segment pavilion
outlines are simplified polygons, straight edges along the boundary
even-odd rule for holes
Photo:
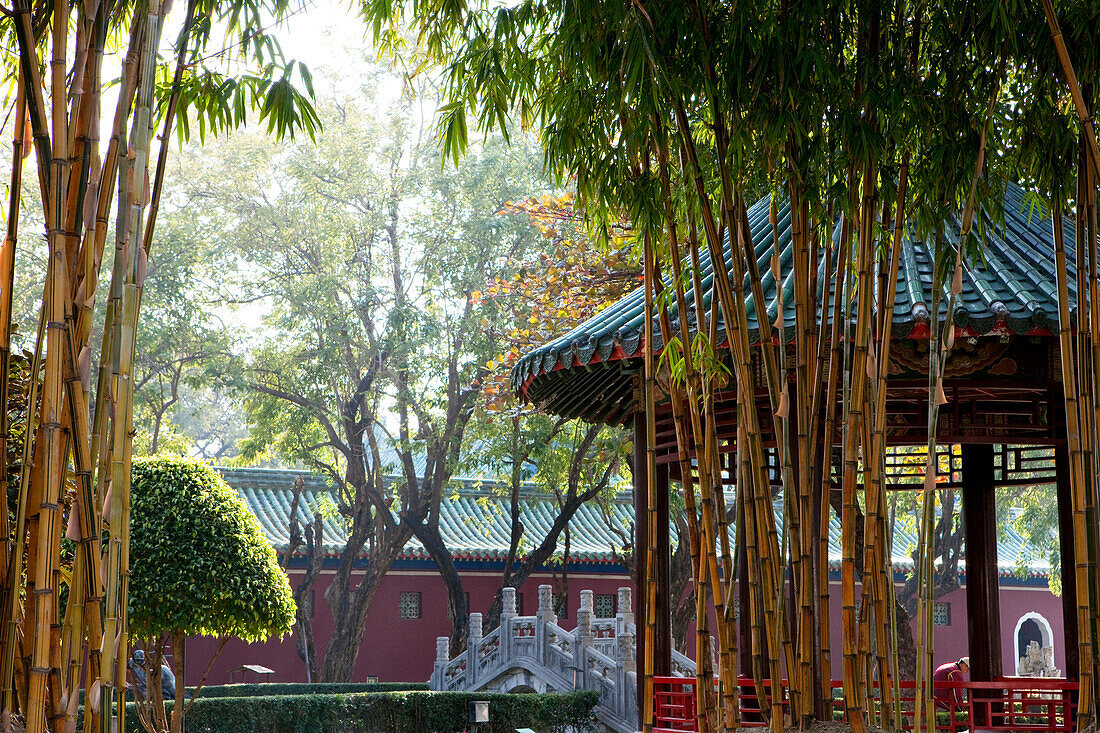
[[[1030,210],[1024,189],[1008,183],[1000,212],[985,215],[983,260],[966,263],[962,290],[950,315],[940,297],[940,312],[932,315],[933,257],[931,242],[905,238],[901,256],[894,312],[887,394],[888,444],[916,446],[925,442],[928,404],[928,350],[930,329],[950,318],[957,338],[946,369],[945,393],[948,401],[939,411],[938,442],[961,445],[961,456],[952,464],[952,485],[962,488],[972,681],[992,681],[1001,675],[995,488],[1015,484],[1053,482],[1057,487],[1062,568],[1075,567],[1064,404],[1058,338],[1058,306],[1051,218]],[[636,461],[645,461],[645,404],[640,395],[644,344],[644,295],[640,288],[564,335],[526,354],[512,372],[513,388],[521,396],[549,413],[634,428]],[[658,515],[658,543],[667,547],[669,481],[680,471],[671,408],[667,400],[656,408],[658,471],[655,486],[645,486],[645,472],[636,472],[636,553],[645,553],[647,492],[652,492]],[[761,273],[769,324],[775,319],[775,282],[767,268],[776,245],[769,217],[770,200],[767,196],[748,209],[752,238]],[[655,638],[639,640],[639,644],[655,644],[656,674],[666,674],[669,655],[667,553],[657,553],[658,606]],[[1062,581],[1067,678],[1078,677],[1075,573],[1066,572]],[[719,423],[729,431],[718,436],[723,453],[736,450],[735,394],[723,395],[717,407]],[[787,201],[779,202],[779,243],[782,279],[791,277],[791,218]],[[704,254],[702,288],[706,306],[714,295],[711,261]],[[1074,221],[1065,219],[1067,250],[1075,240]],[[750,332],[758,327],[752,301],[748,305]],[[789,334],[794,333],[793,308],[785,308]],[[959,228],[958,222],[946,222],[948,235]],[[766,396],[757,394],[757,404],[766,409]],[[727,244],[724,264],[730,269],[730,251]],[[654,353],[662,349],[658,334]]]

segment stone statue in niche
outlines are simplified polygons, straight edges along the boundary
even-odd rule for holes
[[[1019,676],[1052,677],[1062,677],[1061,670],[1055,667],[1053,661],[1053,648],[1049,646],[1041,648],[1037,642],[1033,640],[1029,642],[1024,656],[1020,658]]]

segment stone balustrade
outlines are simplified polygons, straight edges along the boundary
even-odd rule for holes
[[[598,691],[601,697],[595,711],[603,727],[618,733],[631,733],[637,729],[636,629],[631,608],[631,588],[625,587],[618,589],[618,614],[613,618],[595,618],[593,590],[581,590],[576,626],[571,632],[561,628],[554,610],[551,585],[540,585],[538,593],[538,609],[534,616],[517,616],[515,588],[504,588],[502,595],[503,607],[499,626],[488,634],[483,634],[483,615],[471,612],[466,651],[450,659],[448,637],[437,638],[437,656],[430,684],[431,689],[444,691],[559,692],[586,689]],[[674,651],[673,667],[675,675],[694,676],[694,662]]]

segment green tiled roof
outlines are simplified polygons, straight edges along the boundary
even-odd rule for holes
[[[984,261],[967,263],[962,289],[952,317],[960,336],[1049,335],[1056,330],[1058,316],[1052,233],[1049,217],[1027,211],[1024,189],[1008,183],[1003,200],[1003,218],[984,226]],[[632,372],[639,368],[633,358],[642,356],[644,294],[640,288],[567,333],[526,354],[511,372],[514,390],[554,414],[612,423],[624,420],[631,408]],[[933,261],[932,243],[913,237],[904,239],[893,317],[894,338],[920,337],[927,334],[933,297],[932,269]],[[749,208],[748,216],[762,281],[768,323],[774,322],[776,286],[769,267],[774,247],[769,215],[771,197],[765,197]],[[791,279],[791,224],[789,204],[785,199],[779,206],[778,233],[782,280]],[[709,308],[712,296],[713,268],[704,247],[702,254],[703,303]],[[784,309],[788,334],[794,336],[793,290],[789,283],[782,289],[788,302]],[[1073,262],[1074,222],[1065,219],[1068,261]],[[750,332],[757,329],[756,306],[750,294],[747,303]],[[941,296],[938,323],[946,319],[946,298]],[[947,237],[957,236],[958,221],[947,223]],[[729,244],[724,250],[725,268],[731,267]],[[1075,299],[1073,269],[1071,264],[1071,298]],[[828,283],[831,279],[822,271],[818,282]],[[841,227],[836,226],[833,235],[839,240]],[[661,348],[659,331],[653,348]],[[854,324],[854,311],[847,314]]]
[[[466,487],[458,489],[442,501],[440,526],[445,543],[457,558],[492,560],[506,557],[509,541],[509,514],[507,498],[490,495],[484,488]],[[219,469],[223,477],[241,496],[258,519],[269,541],[279,551],[285,551],[288,540],[289,517],[295,479],[301,477],[306,481],[299,509],[300,522],[308,522],[318,496],[331,488],[321,476],[302,471],[267,469]],[[570,550],[573,560],[593,562],[615,562],[613,548],[621,547],[622,539],[610,526],[599,506],[590,503],[581,506],[571,523]],[[998,542],[999,565],[1001,576],[1013,575],[1018,562],[1023,562],[1032,577],[1045,577],[1051,569],[1019,534],[1007,528]],[[525,540],[528,544],[540,542],[552,525],[556,514],[554,503],[547,497],[530,496],[523,502],[521,521],[526,529]],[[910,552],[917,538],[899,527],[895,531],[892,559],[896,569],[911,569]],[[609,509],[610,523],[625,533],[629,533],[634,517],[633,504],[628,500],[613,502]],[[346,532],[338,522],[326,518],[324,528],[324,548],[327,555],[338,555],[346,538]],[[829,548],[830,565],[839,569],[841,554],[840,524],[832,517]],[[402,558],[425,558],[429,555],[415,539],[406,544]]]
[[[440,526],[444,541],[457,557],[488,559],[504,558],[508,552],[510,530],[508,502],[505,498],[492,496],[484,483],[472,480],[458,482],[458,486],[445,497],[441,507]],[[323,477],[303,471],[264,469],[222,469],[222,476],[241,496],[258,519],[271,544],[279,551],[285,551],[288,541],[290,512],[295,480],[300,477],[306,481],[299,507],[299,521],[308,523],[321,495],[331,492],[331,487]],[[614,561],[613,547],[621,546],[621,541],[609,527],[600,507],[594,503],[587,503],[578,510],[570,524],[570,554],[576,560],[597,561]],[[556,513],[552,499],[530,495],[522,502],[521,521],[526,529],[525,541],[544,537],[552,526]],[[326,554],[337,554],[343,547],[347,534],[338,517],[324,516],[324,546]],[[628,529],[633,518],[633,507],[626,501],[618,501],[609,506],[609,516],[617,526]],[[428,557],[427,553],[414,537],[405,547],[403,557]]]

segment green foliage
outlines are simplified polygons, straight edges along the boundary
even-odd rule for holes
[[[202,393],[227,369],[232,346],[238,335],[233,325],[224,323],[211,309],[209,287],[229,265],[224,254],[209,246],[200,217],[175,209],[171,202],[158,228],[156,255],[151,261],[143,293],[141,323],[138,330],[134,369],[135,385],[135,455],[163,452],[186,454],[200,441],[190,416],[202,407],[200,400]],[[233,414],[223,406],[222,412]]]
[[[1018,577],[1026,578],[1031,564],[1037,561],[1046,561],[1051,567],[1048,577],[1048,585],[1052,593],[1060,596],[1062,589],[1062,572],[1059,533],[1058,501],[1056,488],[1053,484],[1036,482],[1036,484],[1011,491],[1009,500],[1004,502],[1014,509],[1001,519],[997,526],[1000,533],[1004,524],[1008,524],[1026,540],[1030,553],[1020,553],[1015,570]]]
[[[487,358],[500,352],[500,332],[509,322],[477,307],[477,294],[506,257],[525,255],[537,238],[520,218],[497,214],[507,202],[545,189],[534,145],[507,147],[498,139],[479,147],[457,171],[442,171],[434,140],[424,129],[421,105],[388,94],[399,78],[382,66],[364,65],[359,93],[332,99],[318,110],[326,128],[316,143],[275,146],[258,136],[238,136],[219,150],[188,150],[187,173],[171,188],[172,214],[184,236],[197,243],[187,229],[204,231],[209,248],[230,256],[222,275],[214,280],[214,297],[235,302],[263,302],[264,339],[249,343],[247,367],[225,378],[240,389],[252,433],[241,445],[242,459],[300,461],[343,476],[346,459],[338,447],[333,462],[330,444],[347,442],[340,416],[381,354],[387,366],[367,387],[359,409],[364,417],[388,408],[399,391],[393,369],[401,363],[405,398],[413,400],[410,450],[427,450],[420,437],[439,430],[448,412],[446,391],[438,376],[454,369],[455,388],[472,382]]]
[[[172,49],[185,64],[183,73],[177,82],[169,68],[160,67],[157,80],[158,111],[163,113],[167,99],[173,91],[178,92],[177,131],[182,141],[191,138],[192,122],[197,125],[200,141],[205,142],[207,132],[217,135],[242,126],[255,114],[277,140],[304,130],[312,140],[320,130],[321,124],[312,103],[314,96],[312,74],[302,62],[286,58],[271,30],[307,8],[301,0],[239,0],[229,3],[212,0],[189,0],[188,8],[192,21],[183,25]],[[214,36],[221,37],[220,51],[209,53],[210,46],[218,46]]]
[[[250,642],[290,632],[294,617],[294,605],[289,584],[254,515],[249,512],[244,503],[209,465],[192,459],[167,456],[133,460],[131,536],[130,622],[133,635],[144,638],[177,631],[187,635],[232,635]]]
[[[449,733],[467,730],[467,701],[486,700],[490,702],[490,722],[479,727],[483,733],[510,733],[520,727],[529,727],[541,733],[593,730],[592,710],[598,702],[598,692],[582,691],[559,694],[450,693],[413,691],[409,692],[287,695],[283,696],[202,698],[195,701],[188,712],[187,729],[193,733],[237,733],[242,730],[257,733]],[[127,733],[141,733],[131,702],[127,703]]]
[[[689,133],[697,144],[700,183],[715,208],[732,183],[748,195],[784,189],[793,178],[799,180],[811,210],[824,215],[827,206],[849,207],[859,187],[847,172],[869,164],[884,201],[895,198],[902,156],[908,156],[910,217],[929,236],[964,207],[988,110],[995,99],[986,141],[986,173],[978,183],[978,197],[995,216],[1003,179],[1018,181],[1061,203],[1074,198],[1071,181],[1079,128],[1041,7],[1035,3],[972,0],[944,3],[800,3],[656,0],[631,3],[565,0],[533,0],[523,3],[368,0],[361,11],[377,37],[392,39],[395,30],[409,28],[417,39],[415,47],[386,46],[443,70],[447,97],[437,118],[443,152],[457,160],[472,143],[472,131],[535,129],[541,134],[548,170],[576,182],[578,202],[596,224],[628,218],[640,231],[661,229],[665,194],[657,179],[656,148],[667,143],[675,161],[681,140]],[[1100,56],[1093,41],[1100,14],[1096,3],[1057,0],[1053,3],[1077,74],[1086,94],[1093,94],[1100,77]],[[700,221],[693,179],[686,171],[670,180],[672,203],[679,222]],[[984,223],[980,218],[965,248],[977,253]],[[947,237],[941,259],[953,262],[956,243]]]
[[[10,526],[14,527],[14,518],[17,512],[18,489],[23,459],[24,442],[23,438],[26,426],[27,403],[29,398],[30,374],[33,355],[28,352],[13,352],[10,356],[8,383],[8,413],[6,418],[9,428],[6,450],[3,482],[4,488],[5,506],[12,518]]]

